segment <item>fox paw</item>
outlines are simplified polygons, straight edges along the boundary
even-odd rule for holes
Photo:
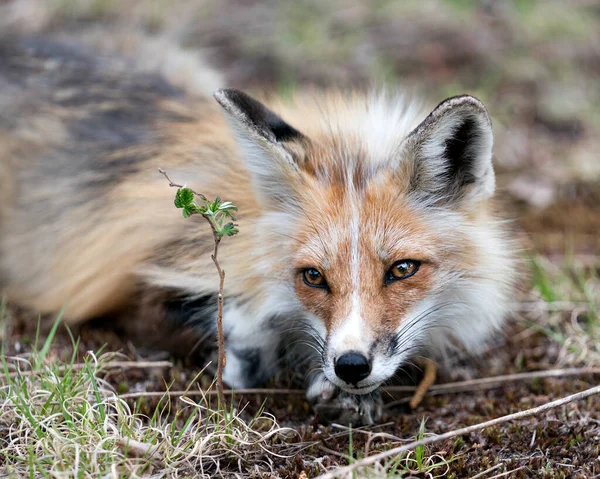
[[[307,392],[307,397],[313,408],[318,416],[319,421],[324,424],[334,423],[346,425],[360,426],[371,425],[375,423],[380,419],[382,412],[382,399],[379,391],[375,391],[367,395],[357,395],[348,393],[341,390],[332,384],[323,377],[317,379],[312,383]]]

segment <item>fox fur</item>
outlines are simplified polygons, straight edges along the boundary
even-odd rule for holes
[[[226,274],[225,323],[228,357],[225,380],[238,388],[255,385],[271,375],[286,333],[301,331],[310,343],[305,352],[316,366],[307,391],[314,404],[334,404],[339,414],[349,410],[363,422],[373,422],[379,414],[373,392],[416,354],[440,355],[450,347],[471,354],[478,352],[504,323],[515,280],[514,248],[503,223],[496,218],[493,205],[492,126],[482,103],[469,95],[448,99],[432,110],[392,92],[309,92],[284,101],[267,97],[264,104],[236,90],[216,90],[219,76],[201,64],[185,80],[151,64],[63,39],[8,34],[0,42],[0,286],[10,301],[43,313],[55,313],[66,305],[65,320],[71,323],[126,313],[129,322],[145,322],[152,316],[197,330],[199,337],[212,331],[218,282],[210,257],[212,235],[200,218],[184,220],[173,205],[174,192],[156,170],[163,167],[174,181],[185,183],[209,197],[219,195],[239,206],[239,236],[222,241],[219,257]],[[369,358],[369,376],[353,385],[337,377],[335,360],[350,351]],[[383,282],[398,260],[411,260],[420,266],[413,276],[399,281]],[[302,276],[312,267],[319,271],[327,287],[311,287]]]

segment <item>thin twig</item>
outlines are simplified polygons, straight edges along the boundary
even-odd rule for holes
[[[488,479],[497,479],[503,477],[505,477],[513,473],[526,468],[528,466],[521,466],[521,467],[508,471],[492,476]]]
[[[429,445],[459,436],[465,435],[493,426],[535,415],[591,396],[600,394],[600,386],[595,386],[584,391],[553,401],[547,403],[540,406],[504,416],[474,425],[462,428],[439,435],[432,436],[367,457],[357,461],[354,463],[319,476],[315,479],[332,479],[353,471],[356,469],[367,466],[400,453],[415,449],[416,447]]]
[[[207,198],[202,194],[197,192],[190,188],[185,185],[182,185],[174,183],[167,174],[165,170],[161,168],[158,168],[159,173],[163,175],[169,182],[169,186],[171,187],[182,188],[189,188],[190,191],[195,195],[201,198],[202,200],[207,201]]]
[[[507,382],[543,378],[591,375],[600,375],[600,368],[588,367],[590,368],[573,368],[538,371],[485,378],[435,385],[430,388],[429,395],[468,391],[481,386],[495,387]],[[300,395],[305,394],[305,389],[257,388],[251,389],[227,389],[223,391],[225,395],[242,394],[287,395]],[[163,391],[131,393],[118,396],[124,398],[172,396],[208,396],[215,395],[214,391],[193,390],[189,391]],[[416,386],[392,386],[384,389],[389,392],[412,392],[416,391]],[[334,427],[342,427],[335,424]],[[358,430],[353,428],[354,433]]]
[[[217,388],[219,400],[221,407],[226,408],[224,391],[223,376],[223,371],[226,364],[226,352],[224,342],[223,319],[223,311],[224,289],[225,272],[220,266],[218,259],[218,249],[221,238],[211,217],[206,214],[200,214],[209,224],[212,231],[214,243],[214,250],[211,258],[217,270],[219,277],[219,288],[217,318],[217,343],[218,351],[217,374]],[[158,171],[168,180],[171,187],[184,188],[184,185],[174,183],[162,168],[158,168]],[[194,195],[200,197],[203,201],[207,201],[206,196],[189,188]]]
[[[193,390],[185,391],[163,391],[141,392],[122,394],[117,397],[123,399],[129,399],[133,398],[146,397],[150,398],[155,397],[161,397],[165,396],[170,397],[176,397],[183,396],[187,397],[202,396],[210,396],[219,395],[218,391]],[[281,395],[304,394],[305,390],[295,389],[277,389],[257,388],[255,389],[240,389],[236,390],[232,389],[226,389],[222,391],[224,395],[247,395],[254,394],[259,395],[263,394],[272,395]]]
[[[226,364],[226,352],[224,342],[223,319],[223,296],[225,275],[225,271],[221,268],[217,258],[219,244],[221,237],[217,235],[214,226],[210,220],[209,222],[213,228],[214,244],[214,252],[211,256],[219,275],[220,280],[219,287],[217,321],[218,364],[217,365],[217,387],[219,395],[219,400],[222,407],[226,407],[225,402],[223,379],[223,371]]]
[[[525,301],[512,304],[511,310],[517,312],[531,312],[546,311],[551,312],[566,311],[570,311],[577,308],[583,308],[587,310],[589,306],[587,302],[557,301],[550,302],[544,301]]]
[[[319,444],[318,448],[322,451],[328,454],[330,454],[341,458],[345,460],[349,459],[348,458],[348,455],[340,453],[331,449],[327,447],[322,444]]]
[[[471,479],[477,479],[482,477],[504,466],[504,463],[500,463],[487,469],[471,477]]]
[[[572,368],[535,371],[488,377],[462,381],[434,385],[430,387],[427,395],[431,396],[468,391],[475,389],[488,388],[496,387],[508,382],[513,382],[536,379],[577,376],[592,375],[600,375],[600,367],[587,367],[583,368]],[[411,393],[415,391],[417,387],[411,386],[388,386],[383,389],[389,393]],[[386,407],[406,401],[387,403]]]

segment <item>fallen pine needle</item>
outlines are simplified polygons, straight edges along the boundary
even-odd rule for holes
[[[367,457],[357,461],[351,464],[319,476],[315,479],[332,479],[351,472],[359,468],[367,466],[400,453],[412,450],[418,447],[427,445],[464,435],[503,423],[528,417],[595,395],[600,394],[600,386],[595,386],[584,391],[553,401],[547,403],[540,406],[504,416],[474,425],[462,428],[439,435],[432,436]]]

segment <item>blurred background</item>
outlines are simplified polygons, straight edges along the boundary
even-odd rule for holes
[[[191,54],[201,56],[222,73],[228,86],[275,91],[283,95],[308,85],[323,87],[361,87],[373,84],[386,85],[418,92],[434,104],[454,94],[469,93],[483,100],[493,117],[496,139],[496,163],[501,200],[509,205],[508,213],[527,234],[527,244],[537,252],[556,257],[570,251],[580,256],[583,262],[594,262],[599,243],[600,160],[600,2],[593,0],[482,0],[394,1],[296,0],[292,1],[210,0],[50,0],[44,1],[18,0],[18,13],[32,28],[56,31],[84,31],[107,27],[166,38]]]

